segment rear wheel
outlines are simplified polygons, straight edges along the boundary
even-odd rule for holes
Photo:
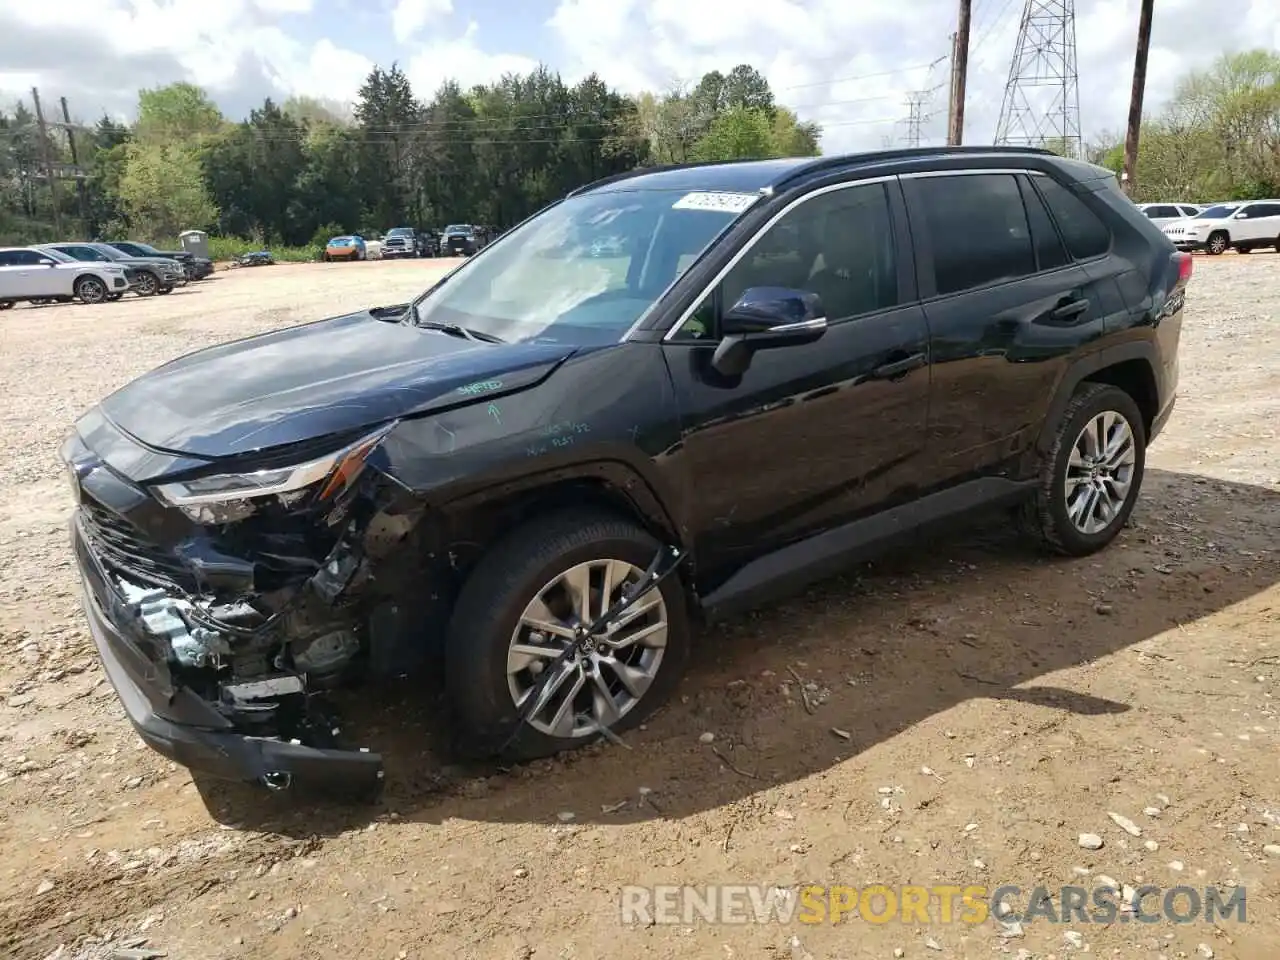
[[[121,299],[124,293],[114,292],[116,293],[109,293],[106,298],[108,301],[113,302],[117,301]]]
[[[11,309],[15,306],[15,302],[11,300],[0,300],[0,311]]]
[[[1212,255],[1220,255],[1225,252],[1229,245],[1229,239],[1226,231],[1216,231],[1209,236],[1206,246],[1206,252]]]
[[[159,295],[166,295],[172,293],[175,288],[171,285],[166,285],[158,288],[155,292]]]
[[[74,288],[76,297],[86,304],[97,304],[105,302],[108,291],[102,280],[92,276],[83,276],[77,280]]]
[[[1054,552],[1077,556],[1088,555],[1108,545],[1122,529],[1136,503],[1144,473],[1146,432],[1143,418],[1133,398],[1119,387],[1098,383],[1083,383],[1068,404],[1050,451],[1044,460],[1038,490],[1019,515],[1021,527]]]
[[[624,586],[638,581],[662,545],[627,520],[601,513],[570,509],[517,528],[483,557],[464,586],[451,620],[446,648],[446,679],[458,720],[457,736],[459,751],[471,756],[504,755],[512,759],[530,759],[581,746],[599,739],[603,730],[620,731],[636,726],[665,700],[680,678],[688,653],[690,629],[683,593],[674,575],[639,600],[583,650],[557,664],[557,660],[574,639],[574,627],[597,618],[619,597]],[[518,711],[530,696],[538,696],[538,705],[523,723]]]

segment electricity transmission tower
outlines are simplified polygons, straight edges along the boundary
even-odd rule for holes
[[[1080,157],[1082,145],[1079,106],[1075,19],[1075,0],[1025,0],[1017,42],[1002,103],[995,143],[1052,148],[1070,157]]]
[[[906,120],[906,131],[904,139],[907,147],[912,148],[918,148],[921,143],[921,135],[924,118],[923,109],[931,91],[916,91],[909,94],[906,101],[908,108],[908,116]]]

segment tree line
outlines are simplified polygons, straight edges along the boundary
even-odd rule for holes
[[[85,175],[81,184],[61,179],[56,202],[65,233],[169,239],[192,227],[268,245],[305,246],[335,233],[384,231],[393,226],[441,227],[447,222],[472,222],[506,228],[586,182],[648,164],[819,153],[820,129],[776,102],[767,80],[749,64],[707,74],[693,87],[629,98],[592,75],[571,86],[546,67],[466,90],[446,81],[428,102],[418,98],[404,72],[395,65],[371,70],[351,107],[306,96],[277,103],[268,98],[239,123],[228,119],[202,88],[186,82],[140,91],[136,122],[127,126],[105,115],[94,125],[71,130]],[[0,243],[53,239],[54,192],[43,172],[44,149],[59,163],[70,161],[70,141],[54,128],[43,143],[32,111],[20,102],[10,113],[0,112]]]
[[[313,97],[267,100],[239,123],[226,117],[202,88],[184,82],[140,92],[135,122],[128,126],[106,116],[93,125],[73,128],[84,180],[61,180],[57,203],[65,234],[172,239],[181,229],[198,228],[264,245],[306,246],[338,232],[378,232],[397,225],[442,226],[447,222],[475,222],[505,228],[585,182],[640,166],[703,160],[818,155],[821,129],[778,102],[765,77],[749,64],[707,73],[694,86],[632,97],[621,94],[593,75],[571,85],[546,67],[467,89],[447,81],[426,102],[417,96],[404,72],[394,65],[371,70],[351,107]],[[1184,75],[1171,98],[1143,123],[1135,200],[1204,201],[1280,196],[1280,53],[1258,50],[1223,55],[1210,68]],[[32,110],[20,103],[0,115],[0,244],[54,239],[53,192],[43,172],[44,147],[56,163],[71,160],[69,140],[55,127],[42,145]],[[1122,135],[1102,135],[1087,148],[1087,158],[1120,172],[1123,154]]]

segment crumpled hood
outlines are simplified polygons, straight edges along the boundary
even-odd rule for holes
[[[101,411],[121,429],[152,448],[204,458],[229,457],[359,429],[434,407],[441,408],[501,395],[537,384],[575,350],[569,345],[529,343],[493,344],[466,340],[435,331],[375,318],[370,312],[362,312],[219,345],[181,357],[134,380],[103,401]]]

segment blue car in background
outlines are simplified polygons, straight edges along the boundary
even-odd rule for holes
[[[340,260],[367,260],[366,244],[363,238],[357,235],[344,235],[330,239],[322,256],[323,262],[330,262]]]

